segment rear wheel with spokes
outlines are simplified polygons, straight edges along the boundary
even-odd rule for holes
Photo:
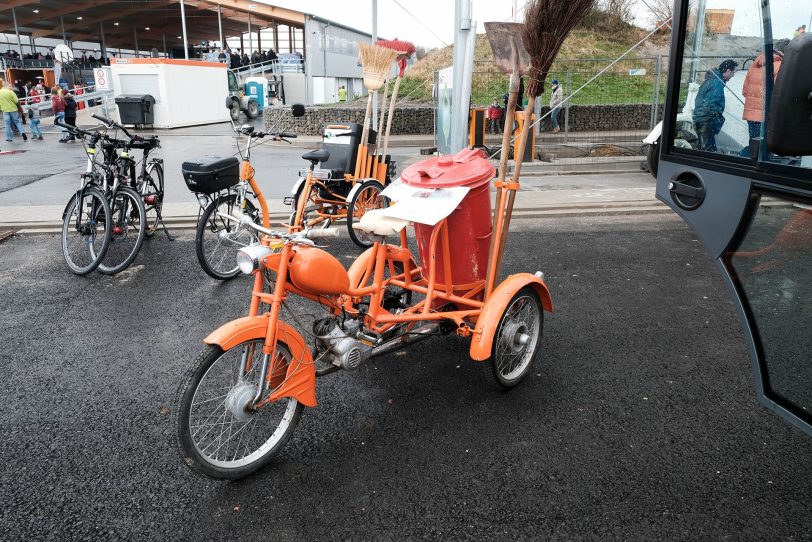
[[[162,165],[156,164],[152,167],[147,169],[146,175],[139,183],[139,192],[143,200],[146,214],[145,231],[147,237],[152,237],[159,227],[164,193],[164,175]]]
[[[532,287],[526,286],[516,293],[504,311],[494,335],[491,356],[485,365],[486,374],[493,383],[501,388],[511,388],[519,384],[529,372],[533,362],[539,355],[541,344],[543,321],[543,309],[538,295]]]
[[[312,186],[304,204],[305,206],[302,213],[301,219],[297,222],[296,218],[299,202],[306,185],[302,184],[297,191],[293,199],[292,210],[288,223],[293,227],[299,227],[299,231],[304,229],[327,228],[331,225],[332,219],[326,215],[325,205],[317,201],[317,188]]]
[[[179,388],[173,413],[179,448],[185,463],[197,473],[216,479],[235,479],[243,477],[266,465],[288,441],[302,414],[303,406],[293,398],[284,398],[255,409],[253,405],[262,373],[264,340],[258,339],[239,344],[224,352],[218,345],[209,345],[200,355]],[[296,363],[286,345],[280,342],[269,362],[270,384],[268,394],[280,388],[284,382],[290,365]],[[241,374],[244,357],[246,370]]]
[[[227,280],[236,276],[239,272],[236,262],[236,254],[240,248],[250,245],[255,239],[253,230],[236,222],[220,217],[217,213],[227,214],[233,216],[236,209],[237,196],[233,193],[215,199],[207,206],[197,225],[196,240],[196,250],[198,261],[205,272],[212,277],[221,280]],[[259,214],[250,200],[246,200],[246,205],[242,213],[252,218],[255,222],[259,220]]]
[[[71,271],[78,275],[85,275],[96,269],[104,257],[110,242],[111,220],[109,203],[101,191],[91,186],[76,193],[66,208],[63,220],[61,245],[64,258]]]
[[[370,210],[385,207],[389,205],[389,201],[387,197],[380,195],[384,188],[380,182],[373,180],[369,180],[364,182],[352,197],[348,207],[347,216],[347,224],[348,232],[350,237],[356,245],[366,248],[370,247],[373,243],[360,237],[353,228],[353,224],[359,221],[364,214]]]
[[[98,268],[103,273],[112,275],[124,270],[132,263],[142,246],[146,233],[145,228],[146,216],[143,202],[140,195],[130,187],[118,187],[110,203],[111,229],[109,247]]]

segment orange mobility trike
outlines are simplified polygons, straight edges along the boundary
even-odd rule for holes
[[[516,162],[512,179],[506,180],[507,156],[503,151],[498,174],[480,150],[464,150],[452,156],[433,157],[408,167],[383,193],[395,204],[364,213],[353,230],[372,244],[348,269],[313,241],[336,235],[338,230],[317,228],[279,232],[270,230],[266,205],[262,205],[263,226],[246,216],[219,213],[221,217],[263,233],[260,244],[241,248],[236,256],[240,270],[254,276],[249,313],[222,326],[203,340],[207,345],[187,373],[179,387],[173,415],[180,451],[188,467],[211,478],[234,479],[247,475],[269,462],[289,439],[305,407],[316,407],[316,378],[339,370],[354,371],[367,360],[433,335],[453,334],[470,338],[470,358],[482,362],[490,379],[501,388],[515,387],[528,374],[542,344],[543,311],[552,311],[551,298],[541,272],[513,274],[499,283],[504,249],[522,162]],[[313,301],[325,308],[325,316],[310,323],[302,322],[301,311],[287,306],[292,296]],[[510,103],[515,105],[519,84],[518,70],[514,68],[510,80]],[[419,261],[409,249],[407,227],[413,223]],[[508,148],[514,113],[509,108],[502,148]],[[258,194],[250,168],[243,168],[242,176]],[[518,146],[521,157],[530,124],[526,122]],[[496,189],[496,209],[491,213],[491,181]]]

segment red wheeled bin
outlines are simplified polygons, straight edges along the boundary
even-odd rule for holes
[[[449,238],[452,280],[455,290],[470,290],[486,278],[492,228],[491,205],[489,186],[495,175],[494,168],[480,149],[466,149],[454,155],[430,158],[406,168],[400,177],[408,186],[430,189],[436,189],[465,186],[470,189],[460,204],[447,218]],[[431,261],[429,247],[434,226],[414,223],[420,259],[425,270]],[[436,259],[436,279],[438,284],[446,284],[442,246],[438,244]]]

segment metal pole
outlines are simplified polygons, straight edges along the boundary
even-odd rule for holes
[[[16,16],[16,12],[15,8],[12,8],[12,14],[14,27],[18,45],[19,55],[22,60],[23,54],[21,40],[18,28]]]
[[[135,53],[135,57],[137,58],[141,55],[139,55],[139,50],[137,34],[137,30],[134,26],[133,30],[134,38]]]
[[[184,1],[180,0],[180,5],[182,28],[183,39],[184,53],[184,57],[187,61],[189,59],[188,52],[188,45],[186,24],[185,11]]]
[[[163,47],[164,57],[167,58],[168,58],[167,48],[166,35],[167,34],[163,33],[162,38],[163,43]]]
[[[221,10],[221,6],[219,3],[217,6],[218,23],[219,33],[220,45],[221,49],[225,48],[223,32],[222,25]]]
[[[662,55],[658,55],[656,65],[656,71],[654,85],[654,89],[653,104],[651,118],[650,129],[653,130],[657,123],[659,104],[659,99],[662,70]]]
[[[251,28],[251,15],[252,14],[248,13],[248,26],[249,48],[249,60],[251,56],[251,53],[253,53],[253,38]]]
[[[469,113],[473,55],[468,52],[469,42],[469,36],[472,32],[471,11],[471,0],[455,0],[455,33],[453,57],[452,117],[451,121],[450,150],[455,153],[465,147]]]
[[[101,48],[102,63],[103,65],[105,60],[107,56],[106,47],[106,43],[104,31],[104,27],[103,22],[100,22],[100,30],[101,44],[100,42]]]
[[[64,20],[63,16],[60,16],[61,27],[62,31],[63,43],[67,45],[67,40],[65,30]]]
[[[377,0],[372,0],[372,42],[376,43],[378,39],[377,29],[378,11]],[[372,126],[377,126],[378,116],[378,97],[377,92],[373,92],[372,99]],[[381,138],[380,133],[376,137]],[[326,35],[325,37],[325,45],[326,43]],[[326,72],[326,64],[325,66],[325,74]]]
[[[273,26],[274,44],[274,50],[278,55],[279,51],[279,48],[278,23],[274,22]]]
[[[564,140],[565,144],[568,143],[569,130],[570,110],[571,99],[566,99],[565,120],[565,133]],[[571,71],[567,71],[567,91],[571,93],[572,85],[572,75]]]
[[[512,22],[516,23],[519,22],[518,19],[517,4],[517,0],[513,0],[512,5]]]
[[[30,35],[30,41],[31,45],[32,53],[36,58],[37,55],[35,41],[33,35]]]
[[[695,31],[695,36],[693,52],[695,57],[692,63],[689,80],[689,84],[695,80],[701,59],[700,58],[702,46],[702,39],[704,34],[705,24],[705,7],[706,2],[704,0],[699,2]]]

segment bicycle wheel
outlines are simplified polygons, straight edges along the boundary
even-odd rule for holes
[[[253,243],[255,236],[253,230],[218,216],[217,212],[233,215],[237,197],[234,193],[226,196],[218,197],[207,206],[197,225],[196,238],[196,252],[199,263],[205,272],[212,277],[219,280],[227,280],[239,275],[239,270],[236,263],[236,255],[238,250]],[[241,210],[257,223],[259,219],[259,214],[250,200],[246,200],[246,208]]]
[[[104,256],[110,243],[111,221],[109,204],[103,193],[98,189],[90,187],[76,193],[71,200],[66,208],[63,219],[61,247],[65,261],[72,272],[78,275],[85,275],[96,269]]]
[[[347,226],[349,235],[355,244],[366,249],[374,243],[361,238],[353,228],[353,223],[359,221],[364,214],[371,209],[382,208],[388,206],[389,202],[388,198],[380,195],[384,188],[379,181],[369,180],[363,183],[353,196],[349,204],[347,215]]]
[[[491,357],[486,361],[484,369],[489,380],[497,386],[504,389],[511,388],[519,384],[529,372],[533,362],[540,353],[543,323],[543,311],[538,294],[527,285],[515,294],[502,315],[493,339]]]
[[[331,227],[332,219],[323,215],[324,208],[323,204],[315,202],[315,193],[312,187],[305,205],[301,220],[297,225],[295,222],[299,200],[302,195],[305,185],[299,187],[293,201],[293,210],[290,215],[288,223],[292,226],[301,226],[301,229],[326,228]]]
[[[264,339],[245,341],[224,352],[218,345],[209,345],[203,350],[187,373],[177,392],[173,417],[179,449],[185,463],[195,472],[215,479],[235,479],[243,477],[266,465],[287,442],[301,417],[303,407],[296,399],[287,398],[268,404],[257,410],[251,407],[261,376]],[[290,364],[294,362],[287,346],[280,341],[271,362],[271,393],[283,384]],[[244,354],[248,362],[246,374],[240,376],[241,360]]]
[[[145,226],[146,220],[143,202],[139,194],[130,187],[119,187],[115,192],[110,205],[111,225],[110,243],[107,252],[98,267],[99,271],[106,274],[113,275],[127,268],[135,258],[143,243],[145,236]]]
[[[164,173],[161,164],[156,164],[147,168],[145,177],[140,180],[139,185],[139,192],[144,203],[146,216],[145,227],[146,237],[152,237],[158,229],[162,208],[164,192]]]

